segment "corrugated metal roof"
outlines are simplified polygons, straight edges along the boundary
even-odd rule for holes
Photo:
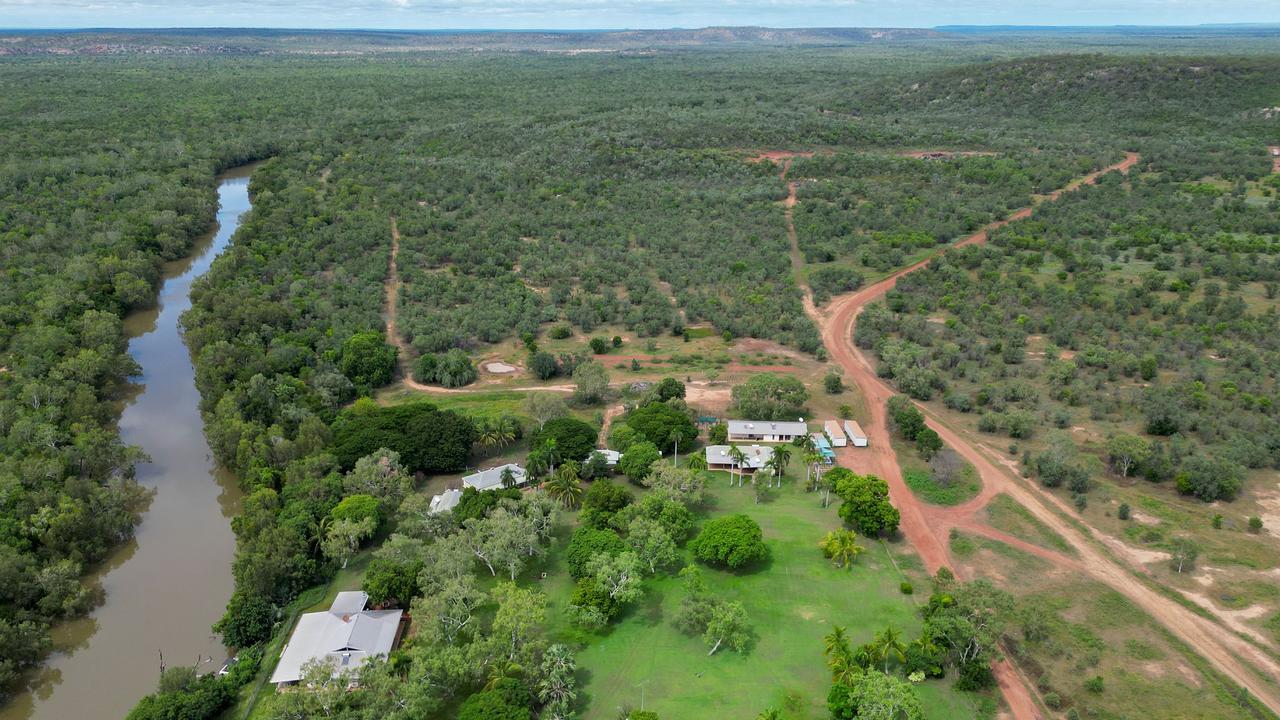
[[[744,467],[755,469],[762,469],[774,453],[772,448],[766,446],[753,445],[749,446],[739,446],[739,450],[745,455]],[[727,445],[713,445],[705,447],[705,457],[708,465],[719,465],[732,464],[733,460],[729,453],[731,446]]]
[[[363,610],[368,597],[362,592],[340,592],[329,611],[305,614],[301,616],[272,674],[271,683],[295,682],[301,679],[303,665],[317,659],[331,663],[335,673],[341,670],[355,670],[369,658],[385,655],[391,650],[402,614],[400,609],[375,611]],[[351,611],[358,601],[360,610]]]
[[[434,514],[448,511],[457,506],[460,501],[462,494],[462,490],[458,489],[452,489],[444,492],[438,495],[433,496],[430,505],[430,512]]]
[[[489,468],[467,476],[462,480],[465,487],[473,487],[480,491],[502,488],[501,476],[504,469],[510,468],[514,476],[516,485],[523,485],[526,481],[526,474],[524,468],[514,463],[508,463],[497,467]]]
[[[800,421],[768,421],[728,420],[728,433],[742,435],[771,435],[782,434],[795,436],[804,434],[808,432],[807,423]]]

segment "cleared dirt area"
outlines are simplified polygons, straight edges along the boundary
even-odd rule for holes
[[[813,157],[815,153],[812,151],[800,151],[773,150],[761,152],[751,157],[749,161],[756,162],[768,161],[777,163],[782,162],[788,166],[791,159],[798,157],[804,158]]]
[[[901,156],[919,159],[948,159],[960,157],[996,156],[998,154],[993,151],[966,151],[944,150],[920,150],[901,153]]]
[[[1268,153],[1272,159],[1272,169],[1273,173],[1280,173],[1280,146],[1268,146]]]
[[[1079,560],[1023,543],[1013,545],[1051,563],[1057,568],[1085,573],[1122,594],[1207,659],[1220,672],[1247,689],[1273,711],[1280,712],[1280,695],[1275,686],[1262,680],[1257,671],[1273,678],[1280,674],[1280,666],[1269,655],[1225,629],[1231,625],[1215,613],[1218,623],[1203,617],[1140,581],[1135,574],[1144,571],[1127,559],[1118,561],[1100,549],[1095,534],[1063,519],[1066,510],[1061,501],[1022,479],[999,455],[947,425],[923,405],[929,424],[949,446],[978,471],[984,487],[978,498],[954,509],[923,505],[905,485],[884,421],[883,408],[895,391],[877,377],[872,361],[851,341],[857,317],[867,305],[882,298],[902,276],[928,264],[928,258],[866,288],[836,299],[824,313],[814,315],[832,359],[845,368],[847,378],[856,384],[874,412],[864,425],[872,443],[868,449],[841,449],[842,462],[859,471],[875,473],[886,480],[902,516],[901,529],[931,572],[940,567],[953,565],[946,540],[952,528],[1008,542],[1005,537],[997,537],[975,514],[994,494],[1005,493],[1022,505],[1040,522],[1064,538]],[[1000,667],[1001,685],[1015,717],[1032,719],[1041,715],[1025,686],[1006,684],[1008,668]],[[1140,160],[1136,153],[1128,153],[1123,161],[1082,178],[1061,189],[1037,199],[1037,204],[1051,201],[1112,171],[1126,172]],[[958,246],[985,242],[991,231],[1034,213],[1034,204],[959,241]]]
[[[401,284],[399,278],[397,262],[401,236],[398,230],[397,222],[395,217],[390,217],[391,246],[388,272],[384,290],[386,299],[384,309],[387,342],[399,348],[399,362],[402,375],[407,379],[410,375],[407,364],[409,347],[398,331],[397,322],[398,297]]]

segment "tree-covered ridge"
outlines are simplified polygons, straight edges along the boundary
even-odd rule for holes
[[[998,108],[1008,114],[1024,118],[1082,120],[1091,116],[1106,116],[1132,123],[1185,123],[1190,119],[1208,119],[1272,105],[1278,65],[1274,57],[1183,56],[1127,58],[1098,54],[1053,54],[1034,57],[949,67],[921,78],[880,88],[882,102],[899,104],[904,109],[955,112]]]

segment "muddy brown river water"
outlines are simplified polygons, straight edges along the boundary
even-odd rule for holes
[[[239,510],[240,494],[234,478],[215,464],[205,440],[190,355],[178,328],[180,314],[190,306],[189,288],[228,243],[243,213],[249,210],[248,178],[252,165],[221,174],[218,187],[220,205],[215,230],[197,241],[188,257],[167,265],[157,307],[130,314],[125,320],[130,352],[142,368],[134,396],[125,404],[119,425],[124,442],[142,447],[152,460],[137,467],[138,482],[157,491],[131,543],[121,547],[89,577],[102,586],[106,601],[87,617],[55,627],[53,652],[44,665],[30,675],[26,689],[0,709],[0,720],[87,720],[123,718],[140,697],[156,689],[162,655],[168,665],[200,663],[201,672],[218,669],[227,653],[209,626],[219,618],[232,591],[231,567],[235,546],[229,519]]]

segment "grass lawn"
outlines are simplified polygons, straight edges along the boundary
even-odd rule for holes
[[[851,571],[835,569],[815,545],[824,533],[839,526],[834,504],[823,510],[816,497],[790,482],[769,501],[756,506],[749,488],[728,488],[727,474],[712,474],[709,516],[743,511],[760,522],[773,556],[765,566],[737,574],[707,569],[707,582],[727,599],[743,602],[757,636],[752,648],[744,656],[724,649],[709,658],[702,639],[681,634],[670,623],[684,594],[678,578],[668,577],[646,581],[646,596],[603,636],[583,636],[565,623],[562,614],[572,585],[562,569],[552,574],[542,585],[550,597],[549,616],[559,639],[587,642],[576,658],[582,671],[581,716],[587,720],[613,718],[621,705],[654,710],[663,718],[725,717],[750,718],[766,708],[777,707],[787,718],[824,718],[829,679],[822,652],[822,637],[835,625],[845,625],[854,644],[869,641],[874,633],[892,624],[909,640],[920,631],[915,602],[927,591],[926,578],[917,570],[908,570],[907,578],[918,588],[916,597],[902,595],[898,586],[903,578],[891,561],[886,546],[865,540],[866,550]],[[917,685],[931,719],[972,718],[979,715],[979,697],[954,691],[946,680]]]

